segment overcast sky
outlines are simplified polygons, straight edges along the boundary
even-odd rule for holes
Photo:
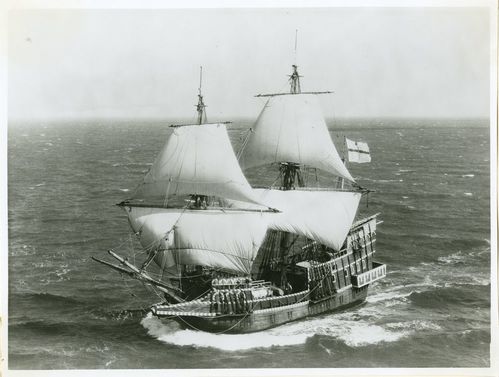
[[[329,117],[485,117],[489,115],[490,51],[489,12],[487,8],[311,8],[307,9],[157,10],[42,10],[13,11],[9,14],[8,99],[9,119],[26,118],[109,117],[132,118],[173,118],[194,117],[200,65],[204,68],[203,85],[208,117],[217,120],[238,117],[256,117],[262,105],[262,99],[253,98],[255,94],[288,90],[287,77],[295,60],[294,49],[295,28],[299,30],[297,61],[302,79],[302,90],[332,90],[336,93],[322,99],[324,114]]]

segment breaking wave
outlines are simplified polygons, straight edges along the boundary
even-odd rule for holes
[[[279,334],[303,334],[310,338],[315,335],[326,336],[339,340],[351,347],[357,347],[376,344],[393,342],[410,335],[412,332],[407,330],[397,331],[393,331],[374,323],[369,323],[369,320],[360,319],[350,312],[342,312],[313,318],[283,326],[270,331]]]
[[[150,313],[141,321],[142,326],[147,330],[148,334],[165,343],[181,346],[191,346],[196,348],[207,347],[215,348],[226,351],[237,351],[258,348],[269,348],[275,346],[284,346],[304,344],[309,336],[308,334],[291,334],[289,335],[275,334],[270,331],[266,331],[249,334],[216,334],[185,329],[181,329],[179,325],[173,322],[166,323],[155,317]]]
[[[227,351],[241,351],[259,348],[269,348],[277,346],[286,346],[304,344],[314,336],[327,336],[341,341],[351,347],[356,347],[387,342],[393,342],[412,334],[413,330],[405,328],[393,330],[362,320],[352,319],[352,313],[332,313],[326,316],[319,316],[283,325],[276,328],[249,334],[215,334],[185,329],[181,329],[179,325],[174,322],[163,322],[149,313],[141,322],[142,326],[147,330],[148,334],[165,343],[180,346],[191,346],[196,348],[209,347]]]

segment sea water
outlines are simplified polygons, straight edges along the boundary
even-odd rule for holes
[[[161,321],[151,316],[146,307],[161,300],[152,290],[92,261],[89,256],[107,257],[106,249],[134,248],[125,215],[115,204],[126,198],[149,168],[170,130],[167,122],[37,122],[9,125],[8,137],[9,318],[8,359],[10,369],[177,368],[322,367],[489,367],[490,323],[490,245],[489,132],[487,120],[365,120],[337,121],[331,123],[331,134],[339,150],[344,136],[366,142],[371,146],[372,163],[348,166],[358,183],[374,191],[361,201],[361,215],[381,212],[377,236],[377,260],[389,266],[386,278],[372,285],[366,304],[342,312],[317,316],[258,333],[245,335],[218,335],[183,329],[174,321]],[[242,121],[230,126],[229,134],[237,150],[250,123]],[[255,169],[247,173],[250,182],[276,179],[266,170]]]

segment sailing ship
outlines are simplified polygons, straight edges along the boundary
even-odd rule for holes
[[[334,145],[316,97],[331,92],[302,92],[297,66],[293,64],[289,92],[257,95],[267,100],[262,111],[242,144],[241,151],[236,156],[227,132],[227,123],[208,123],[200,83],[195,124],[171,126],[171,134],[155,161],[131,197],[118,204],[127,214],[130,226],[147,256],[141,266],[136,266],[113,250],[108,252],[121,263],[117,265],[97,258],[93,259],[123,274],[140,280],[162,294],[162,300],[151,307],[152,315],[175,321],[188,328],[217,333],[246,333],[259,331],[311,316],[343,309],[364,302],[369,286],[386,275],[386,265],[374,261],[377,219],[378,213],[355,221],[361,197],[369,191],[358,185],[346,167],[346,157],[353,162],[368,162],[370,158],[368,145],[346,139],[347,155],[343,160]],[[263,187],[251,186],[244,173],[253,169],[276,175],[274,182]],[[319,184],[318,171],[331,177],[328,185]]]

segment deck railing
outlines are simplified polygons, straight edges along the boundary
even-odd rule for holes
[[[356,275],[355,274],[351,276],[352,284],[355,288],[359,288],[369,284],[386,276],[386,265],[377,262],[373,262],[373,269],[360,274]]]

